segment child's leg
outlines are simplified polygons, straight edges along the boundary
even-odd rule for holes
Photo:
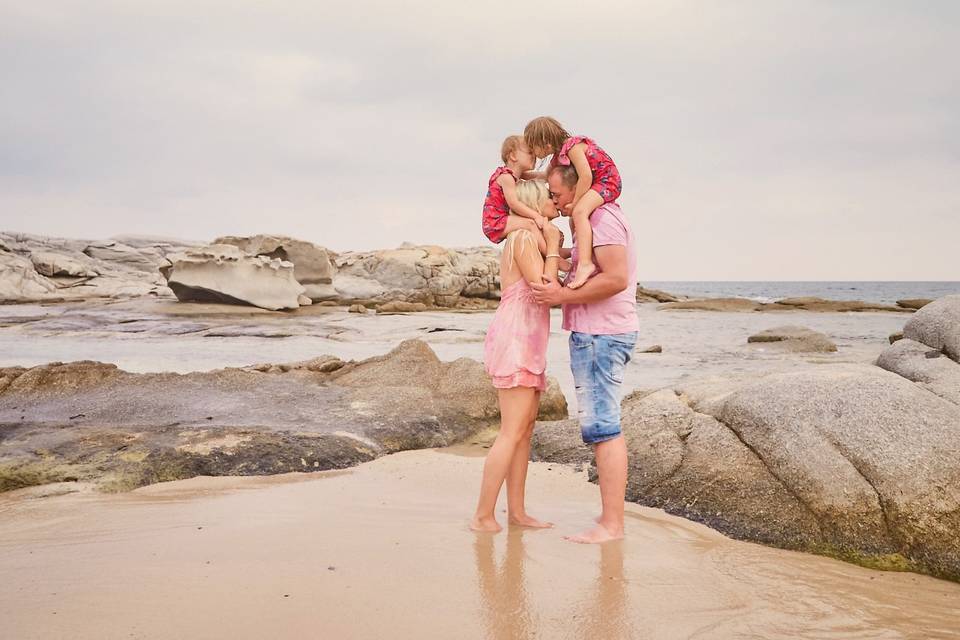
[[[578,201],[572,213],[578,251],[578,266],[573,280],[568,286],[575,289],[583,285],[596,269],[592,257],[592,230],[589,222],[589,218],[593,211],[603,204],[603,199],[597,191],[590,189]]]
[[[539,405],[540,392],[537,392],[535,402],[528,416],[528,423],[524,436],[519,443],[506,478],[508,510],[508,519],[510,524],[538,528],[549,528],[554,524],[541,521],[528,515],[525,508],[525,484],[530,453],[532,437]]]
[[[546,242],[542,232],[533,220],[517,215],[509,215],[505,229],[505,235],[508,235],[510,232],[522,229],[527,229],[533,233],[538,245],[541,254],[546,254]]]
[[[528,387],[516,387],[508,389],[498,389],[498,394],[501,419],[500,431],[485,460],[480,493],[476,512],[470,526],[475,531],[498,532],[501,528],[495,518],[494,513],[498,496],[520,442],[524,439],[529,424],[530,406],[536,403],[536,390]]]

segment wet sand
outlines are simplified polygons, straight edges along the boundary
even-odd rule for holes
[[[960,585],[914,574],[876,572],[833,560],[730,540],[706,527],[628,503],[628,539],[599,547],[573,545],[560,536],[586,527],[598,504],[598,489],[569,467],[533,463],[528,484],[530,512],[558,524],[550,531],[509,530],[497,535],[477,535],[466,529],[482,466],[482,449],[461,448],[454,450],[404,452],[347,471],[259,478],[201,478],[149,486],[127,494],[107,495],[85,492],[39,498],[57,487],[35,488],[0,495],[0,613],[3,638],[351,638],[585,638],[606,640],[632,638],[960,638]]]

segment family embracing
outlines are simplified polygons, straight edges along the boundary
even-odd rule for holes
[[[636,312],[637,256],[634,235],[617,202],[622,183],[615,163],[591,138],[570,135],[553,117],[539,117],[528,123],[523,136],[508,136],[501,151],[503,163],[491,176],[483,210],[483,231],[491,241],[504,244],[500,265],[501,301],[486,336],[484,362],[498,393],[501,421],[500,431],[485,460],[478,505],[470,527],[477,531],[494,532],[502,529],[495,516],[496,500],[505,481],[507,488],[508,521],[513,525],[544,528],[553,526],[528,514],[524,499],[530,444],[540,399],[546,383],[546,356],[550,327],[550,307],[562,306],[563,329],[569,331],[570,363],[576,389],[577,414],[584,443],[594,448],[602,503],[601,513],[593,526],[568,540],[595,544],[624,537],[624,502],[627,473],[627,449],[620,427],[620,388],[626,366],[634,350],[639,324]],[[572,217],[573,249],[562,247],[563,235],[552,222],[560,215]],[[545,173],[533,172],[537,158],[553,157]],[[567,274],[562,284],[558,279],[560,270]]]

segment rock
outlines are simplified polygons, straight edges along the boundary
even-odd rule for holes
[[[180,301],[217,302],[235,304],[247,304],[271,310],[295,309],[300,306],[299,297],[305,290],[294,278],[292,264],[279,259],[245,254],[235,246],[223,244],[192,249],[170,256],[171,267],[164,271],[169,286]]]
[[[348,312],[353,313],[357,313],[364,314],[368,313],[368,308],[361,304],[353,304],[348,308]]]
[[[933,301],[930,299],[905,299],[896,301],[897,306],[908,309],[918,310]]]
[[[655,344],[644,349],[639,353],[662,353],[663,350],[661,345]]]
[[[939,351],[921,343],[904,338],[889,347],[878,357],[877,366],[897,374],[917,384],[921,387],[957,405],[960,405],[960,365],[944,355]]]
[[[904,336],[936,350],[940,350],[956,362],[960,362],[960,295],[949,295],[932,302],[917,311],[904,327]]]
[[[29,259],[4,251],[0,251],[0,302],[22,302],[47,299],[55,296],[57,288],[53,282],[36,272],[32,263]]]
[[[662,303],[682,301],[685,298],[678,296],[656,289],[649,289],[642,286],[638,285],[636,294],[638,302],[658,302]]]
[[[335,275],[335,271],[330,252],[325,248],[312,243],[284,236],[257,235],[248,237],[225,236],[214,240],[214,244],[231,244],[250,254],[276,258],[290,262],[294,265],[294,277],[305,289],[305,295],[314,300],[324,300],[336,297],[336,290],[332,285]]]
[[[345,362],[329,356],[283,365],[265,365],[185,374],[136,374],[96,362],[58,363],[29,368],[0,368],[0,424],[5,425],[0,440],[0,490],[72,479],[96,482],[104,490],[125,490],[146,484],[201,475],[255,475],[343,468],[399,450],[451,445],[498,421],[497,397],[481,363],[465,358],[442,363],[425,343],[411,339],[385,355],[358,362]],[[541,408],[541,418],[566,418],[566,403],[552,379]]]
[[[297,300],[297,301],[300,306],[309,306],[313,304],[313,300],[305,294],[299,294]]]
[[[903,339],[904,337],[903,331],[899,331],[889,335],[888,338],[890,344],[892,344],[899,340]]]
[[[428,308],[426,304],[420,303],[414,303],[399,301],[395,301],[376,306],[376,313],[402,313],[426,311]]]
[[[696,310],[713,311],[736,312],[747,312],[760,310],[762,305],[754,301],[742,298],[712,298],[710,299],[695,299],[663,304],[658,308],[670,310]]]
[[[747,343],[774,343],[778,346],[794,352],[837,352],[837,346],[825,335],[802,326],[780,326],[768,329],[748,337]]]
[[[916,570],[960,580],[960,419],[960,408],[899,376],[874,366],[837,364],[734,380],[684,384],[679,394],[670,389],[644,395],[632,395],[623,402],[623,427],[630,454],[627,499],[706,523],[733,537],[829,555],[876,567]],[[539,439],[536,454],[549,459],[568,456],[573,437]]]
[[[31,251],[30,258],[35,270],[40,274],[46,276],[70,276],[82,278],[90,278],[101,275],[93,265],[94,261],[83,254],[72,256],[46,251]],[[80,259],[79,256],[83,256],[86,260]]]

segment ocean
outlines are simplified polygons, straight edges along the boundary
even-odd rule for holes
[[[960,282],[950,281],[736,281],[642,281],[641,286],[662,290],[674,294],[692,297],[735,297],[746,298],[762,302],[769,302],[790,297],[810,296],[833,300],[858,300],[869,302],[894,304],[899,299],[922,298],[934,299],[950,294],[960,294]]]

